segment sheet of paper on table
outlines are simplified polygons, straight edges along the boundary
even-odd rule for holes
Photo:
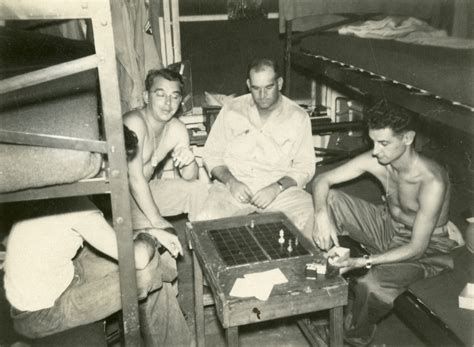
[[[243,278],[237,278],[231,290],[230,295],[238,297],[251,297],[253,296],[260,300],[266,301],[270,295],[274,285],[280,284],[288,282],[288,280],[279,268],[267,271],[256,273],[245,274]]]

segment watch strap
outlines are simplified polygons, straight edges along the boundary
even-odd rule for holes
[[[371,259],[369,255],[365,255],[362,257],[366,260],[365,267],[366,269],[370,269],[373,265]]]

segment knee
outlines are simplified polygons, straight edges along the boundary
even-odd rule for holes
[[[356,293],[361,294],[370,298],[376,302],[383,303],[388,306],[392,306],[393,302],[396,298],[401,292],[396,286],[390,285],[383,279],[383,275],[379,277],[375,268],[370,270],[366,275],[358,279],[356,289]]]
[[[373,271],[368,271],[367,274],[361,277],[357,280],[357,284],[358,290],[361,290],[368,293],[377,293],[377,292],[380,288],[380,284],[378,280],[374,277]]]

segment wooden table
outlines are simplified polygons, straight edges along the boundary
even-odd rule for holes
[[[203,293],[203,274],[206,279],[213,295],[217,314],[222,325],[226,332],[227,341],[229,346],[238,346],[238,326],[329,309],[329,342],[331,346],[343,346],[343,315],[342,308],[347,302],[348,286],[346,281],[340,276],[329,279],[322,277],[313,280],[305,278],[305,265],[323,257],[308,241],[298,237],[298,242],[310,252],[300,256],[266,260],[247,264],[229,265],[225,263],[211,236],[210,231],[235,227],[254,225],[258,226],[262,223],[273,222],[282,222],[294,234],[299,235],[299,232],[283,213],[267,213],[245,216],[233,217],[210,221],[187,223],[186,232],[189,244],[193,251],[196,338],[198,347],[205,346]],[[229,294],[237,278],[243,278],[245,274],[267,271],[276,268],[280,269],[289,282],[274,286],[270,296],[265,302],[253,297],[234,297]],[[287,231],[286,239],[291,237]]]

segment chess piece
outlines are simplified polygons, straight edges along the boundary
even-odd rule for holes
[[[250,223],[250,228],[253,229],[254,229],[255,225],[255,221],[253,220],[251,220]]]
[[[297,248],[299,244],[299,240],[296,236],[295,240],[295,244],[294,242],[295,245],[295,248]]]
[[[279,233],[280,238],[278,240],[279,244],[282,245],[285,243],[284,234],[284,232],[282,228]]]
[[[290,254],[293,250],[292,244],[292,240],[291,239],[288,241],[288,245],[287,249]]]

